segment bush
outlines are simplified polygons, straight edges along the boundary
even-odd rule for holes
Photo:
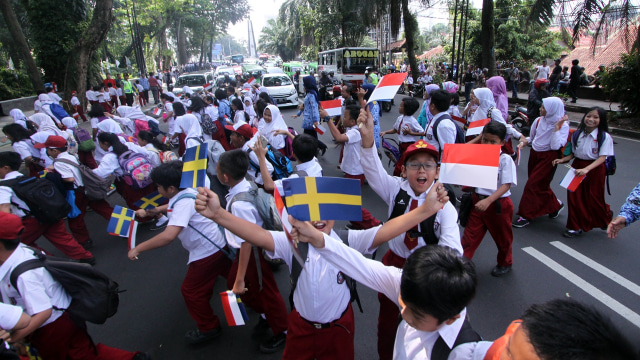
[[[637,49],[630,53],[621,55],[621,60],[607,69],[602,77],[601,82],[605,90],[610,93],[612,97],[619,99],[621,106],[621,110],[628,115],[635,116],[640,115],[640,82],[637,81],[640,79],[640,53]]]
[[[3,68],[0,71],[0,100],[8,100],[22,97],[35,95],[32,83],[28,76],[24,73],[20,71],[14,71]]]

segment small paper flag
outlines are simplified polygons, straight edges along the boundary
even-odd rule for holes
[[[232,291],[220,292],[225,317],[229,326],[238,326],[245,325],[249,319],[241,299],[237,297]]]

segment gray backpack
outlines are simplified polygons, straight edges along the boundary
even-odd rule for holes
[[[82,180],[84,184],[84,190],[86,195],[89,200],[103,200],[107,198],[109,190],[115,179],[115,175],[111,174],[108,178],[103,178],[93,172],[90,168],[83,164],[78,164],[66,159],[55,159],[54,162],[61,162],[78,168],[82,176]]]
[[[235,201],[246,201],[252,203],[256,208],[263,223],[262,227],[267,230],[276,231],[282,231],[283,229],[281,221],[278,215],[273,196],[265,192],[263,189],[253,186],[249,191],[236,194],[227,206],[228,209],[231,209]]]

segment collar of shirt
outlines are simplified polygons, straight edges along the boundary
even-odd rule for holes
[[[9,271],[22,262],[23,259],[28,256],[27,251],[31,251],[26,248],[26,245],[20,244],[0,267],[0,279],[3,279],[9,275]],[[9,280],[7,277],[7,281]]]
[[[589,133],[588,134],[584,131],[583,130],[584,137],[590,136],[594,141],[597,141],[598,137],[598,130],[597,128],[595,129]]]
[[[426,194],[428,194],[433,184],[423,193],[417,196],[411,187],[408,180],[404,180],[400,185],[401,189],[405,190],[410,195],[411,199],[415,199],[422,200],[426,199]],[[394,195],[394,199],[395,197],[397,195]]]
[[[435,121],[436,119],[441,117],[445,115],[448,115],[448,112],[446,111],[442,111],[444,112],[440,112],[435,115],[432,115],[432,117],[428,125],[429,125]],[[427,110],[428,112],[428,109]]]
[[[240,182],[231,188],[230,188],[228,193],[225,197],[227,201],[229,201],[236,195],[240,193],[249,191],[251,189],[251,185],[246,179],[242,179]]]
[[[308,176],[313,176],[308,170],[312,169],[315,165],[320,166],[317,159],[314,157],[313,159],[307,162],[301,163],[296,165],[296,169],[299,171],[304,171],[306,172]]]
[[[421,338],[421,343],[425,344],[426,343],[430,344],[428,351],[430,356],[434,345],[437,340],[438,336],[441,337],[450,349],[452,348],[459,333],[464,321],[466,317],[466,308],[459,313],[460,317],[456,321],[449,325],[445,324],[443,325],[437,330],[433,332],[428,332],[416,330]],[[404,323],[408,330],[410,327],[406,322]]]
[[[4,178],[5,179],[0,180],[0,181],[5,180],[10,180],[24,175],[18,171],[13,171],[11,172],[6,174]]]

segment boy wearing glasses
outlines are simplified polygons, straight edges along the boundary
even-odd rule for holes
[[[374,146],[373,120],[369,111],[362,110],[358,121],[364,125],[360,128],[362,140],[361,155],[360,159],[365,176],[371,187],[389,206],[389,219],[400,216],[418,207],[423,203],[430,188],[438,178],[439,170],[438,162],[439,154],[437,149],[423,140],[419,140],[408,147],[404,154],[405,161],[401,168],[401,177],[390,176],[385,170]],[[457,213],[453,205],[448,202],[437,213],[409,231],[393,238],[388,243],[389,249],[382,259],[384,265],[403,268],[407,258],[418,248],[431,244],[450,247],[461,255],[463,253],[457,221]],[[379,292],[380,310],[378,324],[378,353],[381,359],[392,359],[394,343],[398,321],[399,309],[394,301]],[[372,253],[377,249],[371,248],[368,253]],[[454,341],[457,333],[452,335]]]

